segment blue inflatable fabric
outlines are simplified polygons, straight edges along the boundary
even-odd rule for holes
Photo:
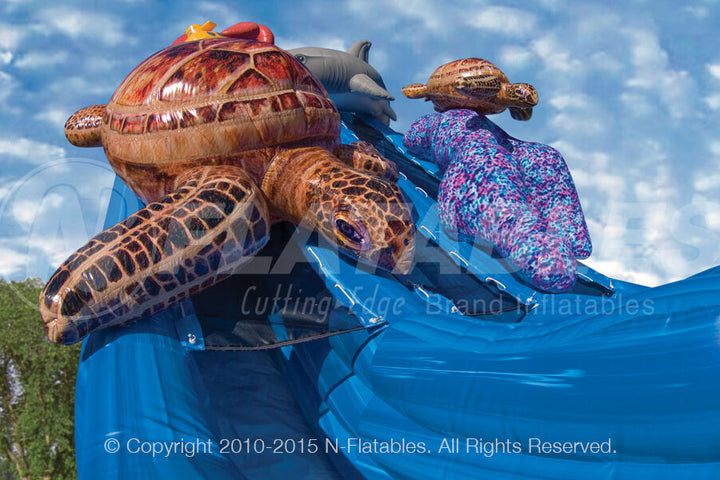
[[[273,350],[216,352],[206,350],[201,325],[190,301],[123,329],[96,332],[84,343],[76,395],[76,445],[79,478],[374,478],[610,479],[715,478],[720,477],[720,351],[718,329],[720,317],[720,267],[678,282],[651,289],[610,279],[584,266],[579,269],[580,282],[572,292],[551,295],[537,292],[513,275],[487,245],[471,245],[449,237],[439,228],[435,203],[438,174],[434,166],[408,155],[402,146],[402,135],[377,122],[346,116],[342,141],[369,140],[401,166],[400,186],[416,210],[421,256],[452,259],[466,275],[492,288],[499,298],[514,300],[516,308],[495,310],[484,297],[469,316],[459,300],[420,283],[367,271],[326,246],[308,243],[301,246],[334,297],[367,328]],[[221,453],[222,439],[289,440],[315,443],[319,451],[303,454]],[[120,182],[107,214],[110,226],[140,206]],[[145,453],[155,442],[176,446],[171,452]],[[200,443],[208,438],[212,447],[204,452]]]
[[[83,344],[76,388],[75,411],[75,442],[79,479],[238,479],[305,478],[312,479],[361,478],[340,453],[333,455],[277,455],[271,448],[275,439],[323,437],[308,424],[295,402],[277,364],[282,351],[206,351],[202,329],[190,301],[126,327],[101,330],[90,335]],[[120,180],[116,179],[106,219],[106,229],[140,208],[142,204]]]

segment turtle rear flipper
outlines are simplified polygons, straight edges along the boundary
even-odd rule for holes
[[[422,98],[426,97],[427,93],[427,85],[420,83],[414,83],[406,86],[401,89],[405,97],[413,99],[416,98]]]
[[[462,95],[470,97],[477,97],[481,98],[494,96],[501,90],[502,86],[500,82],[494,75],[484,74],[477,74],[475,75],[465,75],[457,78],[453,83],[455,90]]]
[[[269,234],[268,209],[263,196],[254,182],[241,168],[232,166],[195,167],[178,178],[176,191],[148,205],[123,221],[96,236],[66,260],[48,282],[40,297],[40,310],[48,336],[54,342],[69,344],[77,342],[94,329],[123,325],[171,306],[229,276],[265,244]]]
[[[64,132],[69,142],[74,145],[80,147],[98,147],[102,146],[101,128],[106,105],[93,105],[81,109],[72,115],[67,121],[64,128]]]
[[[521,121],[526,121],[530,119],[532,115],[532,107],[509,107],[509,111],[513,119]]]

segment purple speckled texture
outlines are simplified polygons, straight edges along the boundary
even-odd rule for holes
[[[566,291],[574,285],[576,278],[576,258],[587,258],[591,252],[591,242],[576,190],[564,159],[557,151],[546,145],[521,141],[511,137],[485,117],[470,110],[459,109],[425,116],[413,123],[403,140],[411,153],[436,162],[444,173],[438,197],[440,220],[446,229],[466,235],[478,236],[492,243],[500,253],[516,266],[520,274],[538,288],[552,292]]]

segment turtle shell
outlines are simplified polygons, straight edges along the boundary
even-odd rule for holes
[[[330,148],[339,142],[340,116],[320,82],[291,55],[271,44],[242,39],[222,38],[183,43],[169,47],[153,55],[135,68],[121,84],[109,102],[103,116],[102,140],[108,160],[124,181],[144,200],[152,201],[173,190],[174,179],[189,168],[199,165],[230,164],[243,166],[256,180],[260,180],[273,156],[281,149],[297,146],[320,145]]]
[[[489,61],[478,58],[464,58],[440,66],[430,76],[427,83],[427,90],[433,94],[435,98],[441,99],[443,110],[458,108],[470,108],[468,97],[458,94],[454,85],[455,79],[465,74],[470,75],[492,75],[502,84],[508,84],[509,80],[499,68]],[[475,101],[478,108],[482,108],[489,114],[502,112],[506,107],[491,99],[479,99]]]
[[[509,83],[508,79],[502,71],[492,63],[486,60],[478,58],[464,58],[443,65],[437,68],[431,75],[427,83],[428,89],[433,92],[438,92],[447,90],[447,93],[454,92],[453,82],[456,78],[465,74],[474,74],[491,75],[498,79],[499,83]]]

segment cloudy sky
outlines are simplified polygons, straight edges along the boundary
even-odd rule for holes
[[[243,20],[269,25],[280,47],[312,46],[345,49],[360,38],[373,41],[369,60],[383,75],[400,120],[391,126],[403,132],[415,118],[431,111],[423,101],[403,99],[400,89],[407,83],[425,80],[436,66],[459,57],[482,57],[497,63],[513,81],[533,83],[541,98],[530,123],[514,122],[507,113],[491,117],[514,137],[551,144],[562,152],[573,173],[593,238],[594,252],[588,263],[608,275],[650,285],[672,281],[720,264],[720,113],[720,1],[677,2],[668,0],[587,1],[557,0],[522,1],[476,0],[441,2],[432,0],[268,1],[40,1],[6,0],[0,3],[0,197],[0,278],[17,279],[33,276],[47,279],[59,262],[100,228],[114,177],[100,149],[79,149],[67,144],[61,129],[67,117],[81,106],[107,102],[115,88],[136,64],[170,43],[190,24],[213,20],[221,29]]]

